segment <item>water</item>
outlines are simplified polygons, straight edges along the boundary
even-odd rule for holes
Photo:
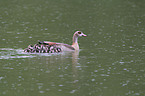
[[[120,0],[107,0],[109,1],[101,0],[56,0],[20,0],[0,0],[0,7],[0,45],[0,95],[5,96],[35,96],[49,96],[47,95],[56,96],[126,96],[144,96],[145,84],[145,68],[144,61],[145,46],[144,42],[145,36],[145,27],[144,29],[145,21],[145,15],[144,11],[145,5],[145,1],[128,0],[124,1]],[[51,54],[28,54],[23,52],[23,49],[27,47],[28,45],[37,43],[37,40],[46,40],[58,42],[63,42],[68,44],[72,44],[72,35],[76,30],[80,30],[88,36],[79,38],[80,52],[67,52]]]

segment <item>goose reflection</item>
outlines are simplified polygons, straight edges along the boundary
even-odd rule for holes
[[[76,78],[77,78],[78,74],[77,72],[77,68],[79,57],[79,51],[70,51],[68,52],[57,53],[51,54],[50,55],[49,57],[47,53],[46,56],[42,56],[40,57],[41,59],[41,63],[44,62],[46,63],[45,66],[47,68],[52,72],[57,70],[60,69],[61,69],[66,72],[67,75],[70,71],[72,74],[73,72],[73,77]],[[69,72],[67,72],[69,68],[71,68],[71,70],[69,70]],[[43,55],[45,54],[40,54]],[[45,61],[44,59],[45,57]]]
[[[77,67],[79,55],[79,51],[74,51],[72,54],[72,69],[74,78],[77,79],[78,76],[77,71]]]

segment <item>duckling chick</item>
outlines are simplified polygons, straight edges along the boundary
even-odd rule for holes
[[[33,45],[29,45],[28,47],[29,49],[33,49]]]
[[[61,52],[61,48],[57,48],[57,51],[60,52]]]
[[[25,48],[24,51],[25,52],[30,52],[30,49],[29,48]]]
[[[37,49],[39,46],[40,48],[39,44],[35,44],[33,47]]]
[[[33,46],[34,45],[29,45],[27,49],[26,47],[24,50],[24,52],[33,53],[56,53],[61,52],[61,48],[58,47],[54,45],[50,45],[46,44],[47,45],[43,44],[36,44]]]

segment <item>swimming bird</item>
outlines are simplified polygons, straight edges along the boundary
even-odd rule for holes
[[[57,47],[61,48],[62,51],[68,51],[79,50],[78,37],[84,36],[84,37],[88,36],[86,35],[82,32],[80,31],[76,31],[73,36],[73,40],[71,41],[73,41],[72,45],[65,44],[63,43],[59,43],[47,41],[39,42],[39,44],[44,44],[52,46],[53,45],[54,46],[55,45]]]
[[[37,42],[40,44],[35,44],[34,46],[30,45],[29,44],[28,48],[24,49],[24,52],[33,53],[56,53],[64,51],[70,51],[79,50],[78,37],[85,36],[86,38],[87,34],[86,36],[83,32],[79,31],[76,31],[73,36],[73,41],[72,45],[61,43],[52,42],[48,41],[41,41],[43,42],[39,41]]]

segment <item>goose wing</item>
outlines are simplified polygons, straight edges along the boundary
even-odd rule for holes
[[[39,40],[39,44],[54,45],[61,46],[66,46],[64,47],[68,48],[72,50],[76,50],[70,45],[62,43],[59,43],[47,41],[40,42]]]

